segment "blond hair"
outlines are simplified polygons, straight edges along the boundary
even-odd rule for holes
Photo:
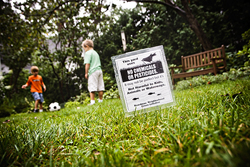
[[[39,70],[40,69],[36,66],[32,66],[31,68],[31,72],[38,72]]]
[[[86,47],[87,45],[92,48],[94,48],[94,44],[92,40],[88,39],[86,39],[86,40],[82,42],[82,46]]]

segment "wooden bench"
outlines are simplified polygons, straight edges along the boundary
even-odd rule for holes
[[[215,76],[219,70],[226,70],[226,63],[225,48],[223,45],[219,48],[218,48],[195,54],[183,57],[182,55],[181,60],[182,66],[180,67],[170,67],[171,71],[172,81],[173,85],[175,84],[174,81],[174,79],[179,78],[183,78],[195,76],[208,74],[209,73],[213,73]],[[205,66],[209,67],[202,70],[198,70],[190,72],[186,72],[186,70],[193,69],[201,68],[202,67],[207,67]],[[174,69],[176,69],[177,68],[181,68],[182,70],[182,72],[177,74],[174,73]]]

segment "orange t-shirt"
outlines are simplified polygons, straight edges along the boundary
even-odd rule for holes
[[[42,93],[42,87],[40,87],[44,85],[42,77],[39,75],[36,76],[32,75],[33,76],[29,76],[29,78],[26,84],[29,86],[31,85],[31,92],[35,92]]]

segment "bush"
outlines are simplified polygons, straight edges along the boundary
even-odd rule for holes
[[[250,66],[250,28],[249,30],[242,34],[243,41],[244,40],[248,42],[247,44],[243,46],[243,50],[240,51],[236,54],[239,56],[243,56],[247,57],[248,60],[244,61],[244,63],[245,61],[244,66]]]
[[[77,97],[72,97],[71,100],[65,103],[64,107],[68,108],[70,107],[74,107],[72,106],[76,107],[82,104],[88,104],[90,101],[89,93],[85,92],[81,93],[82,94],[75,96]]]
[[[226,54],[227,60],[226,58],[227,62],[227,68],[229,69],[233,68],[237,69],[243,67],[244,67],[245,62],[248,61],[248,56],[244,54],[239,54],[236,52],[227,52]]]
[[[14,113],[16,113],[15,111],[15,107],[14,103],[10,100],[11,99],[5,98],[3,102],[0,106],[0,117],[5,117],[9,116]]]
[[[237,70],[233,68],[228,72],[226,72],[222,74],[217,74],[216,76],[212,75],[203,75],[196,77],[194,77],[188,80],[183,80],[178,82],[176,86],[176,90],[181,90],[190,88],[194,87],[208,84],[217,83],[227,80],[245,79],[250,79],[250,66],[248,67],[244,67],[237,69]]]
[[[5,93],[4,90],[4,82],[3,84],[4,77],[2,76],[0,76],[0,104],[2,104],[5,94],[3,93]]]
[[[110,76],[110,74],[106,73],[104,73],[103,78],[105,85],[105,89],[108,90],[112,88],[114,86],[116,86],[115,79]]]
[[[0,74],[0,104],[4,103],[3,102],[3,100],[6,96],[6,91],[12,88],[10,87],[12,86],[6,86],[4,83],[4,81],[6,77],[5,76],[1,76]]]
[[[71,101],[69,102],[67,102],[64,107],[67,108],[76,107],[80,105],[80,102],[74,101],[73,102]]]
[[[75,96],[77,97],[71,97],[70,101],[74,101],[78,102],[83,103],[87,100],[85,99],[91,99],[89,97],[89,93],[88,92],[85,92],[81,93],[82,94]]]
[[[119,98],[119,92],[117,87],[116,86],[112,86],[109,90],[104,93],[103,98],[106,99],[112,99]]]

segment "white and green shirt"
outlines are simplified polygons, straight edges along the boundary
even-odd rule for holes
[[[101,64],[99,54],[94,50],[90,50],[86,52],[84,58],[84,64],[90,64],[90,67],[88,73],[89,76],[94,72],[98,70],[101,70]]]

